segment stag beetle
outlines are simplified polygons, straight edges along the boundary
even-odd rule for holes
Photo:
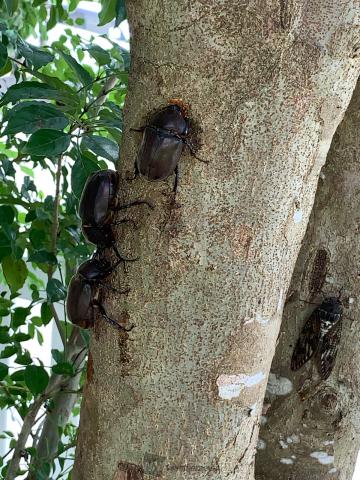
[[[67,313],[71,322],[82,328],[90,328],[94,326],[95,316],[95,307],[106,321],[121,330],[130,331],[134,326],[127,327],[119,323],[108,316],[103,306],[97,297],[99,287],[103,287],[124,294],[129,292],[129,289],[119,291],[101,282],[109,276],[122,260],[119,260],[115,265],[111,265],[107,260],[100,260],[95,257],[82,263],[79,267],[76,274],[72,278],[69,284],[66,305]]]
[[[189,139],[190,133],[190,124],[187,116],[187,108],[181,101],[174,99],[170,104],[154,114],[150,120],[149,124],[139,129],[131,129],[136,131],[143,132],[142,142],[136,160],[136,172],[152,181],[164,180],[168,178],[171,174],[175,173],[175,180],[174,191],[176,192],[178,181],[178,164],[185,145],[193,156],[204,163],[209,163],[196,156],[195,148],[191,143]]]
[[[125,219],[115,222],[113,220],[114,213],[121,210],[136,205],[144,204],[152,208],[154,208],[149,202],[138,200],[122,205],[118,204],[117,194],[119,189],[120,176],[117,172],[109,169],[95,172],[88,178],[82,193],[79,205],[79,215],[82,221],[82,228],[85,238],[91,243],[97,245],[99,251],[108,248],[112,248],[119,259],[126,261],[135,261],[120,254],[115,244],[115,238],[112,226],[131,221],[129,219]]]

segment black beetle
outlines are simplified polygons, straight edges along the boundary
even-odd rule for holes
[[[140,200],[136,200],[126,204],[119,205],[117,195],[119,188],[120,177],[118,172],[109,169],[97,171],[88,178],[82,193],[79,205],[79,215],[82,221],[82,229],[85,237],[89,242],[98,246],[99,250],[112,247],[119,259],[130,261],[135,259],[130,259],[120,254],[115,244],[115,238],[112,226],[130,221],[125,219],[115,222],[113,220],[114,213],[121,210],[136,205],[144,204],[152,208],[154,207],[148,202]]]
[[[85,328],[90,328],[94,326],[95,316],[95,309],[97,308],[102,317],[111,324],[121,330],[130,331],[134,326],[127,327],[119,323],[108,316],[103,306],[97,297],[99,286],[125,294],[129,292],[129,289],[119,291],[103,283],[102,280],[109,276],[122,260],[119,260],[115,265],[111,265],[108,261],[93,258],[82,263],[79,267],[76,274],[70,280],[66,302],[66,307],[68,316],[71,322],[80,327]]]
[[[132,129],[138,131],[143,132],[142,142],[136,160],[136,172],[152,181],[165,180],[175,172],[175,181],[174,190],[176,190],[178,183],[178,165],[184,146],[188,147],[191,154],[204,163],[209,163],[197,157],[194,148],[189,139],[190,125],[189,120],[186,115],[186,109],[181,101],[176,100],[153,115],[148,125],[139,129]]]

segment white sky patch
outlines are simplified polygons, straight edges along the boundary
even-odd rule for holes
[[[329,455],[325,452],[318,451],[320,452],[313,452],[309,455],[313,458],[317,459],[322,465],[326,465],[331,464],[334,462],[334,456]]]
[[[281,313],[283,306],[283,300],[284,290],[282,289],[281,288],[279,298],[277,306],[277,312]]]
[[[294,463],[294,460],[290,458],[281,458],[280,461],[280,463],[288,465],[290,465]]]
[[[292,383],[289,379],[285,377],[281,377],[275,374],[271,373],[270,373],[266,390],[268,394],[277,395],[286,395],[290,393],[292,391],[293,387]]]
[[[217,379],[218,393],[221,398],[226,400],[238,397],[240,393],[243,388],[250,388],[255,386],[262,382],[266,377],[264,373],[260,371],[253,375],[240,374],[236,375],[229,375],[221,374]]]
[[[293,216],[293,219],[296,224],[301,223],[303,217],[303,213],[302,210],[296,210]]]

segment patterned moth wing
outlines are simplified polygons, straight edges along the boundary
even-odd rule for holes
[[[294,371],[300,369],[315,353],[318,347],[321,335],[321,316],[322,318],[321,310],[318,308],[314,310],[305,324],[301,332],[294,349],[291,361],[291,369]]]
[[[317,366],[319,373],[320,377],[325,381],[330,375],[334,366],[336,358],[341,337],[342,323],[342,319],[340,315],[338,320],[324,336],[321,343],[317,357]]]

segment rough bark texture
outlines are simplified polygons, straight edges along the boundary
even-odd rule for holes
[[[285,308],[279,343],[273,363],[267,397],[267,411],[260,434],[259,450],[256,459],[257,478],[273,480],[293,478],[297,480],[328,478],[346,480],[351,479],[360,443],[360,419],[359,415],[360,375],[359,371],[360,355],[359,345],[360,333],[358,326],[359,310],[360,255],[359,236],[360,212],[357,204],[360,192],[360,135],[360,84],[358,84],[346,115],[334,138],[326,165],[323,170],[307,232],[297,263],[289,292],[292,296]],[[289,370],[293,347],[306,318],[315,307],[300,301],[298,297],[313,302],[322,302],[320,290],[329,295],[338,295],[340,291],[346,308],[343,319],[343,332],[336,363],[332,374],[327,381],[318,383],[319,379],[312,361],[295,374]],[[283,386],[287,383],[286,395],[279,395],[280,378]]]
[[[313,201],[318,177],[334,132],[349,101],[358,73],[359,62],[354,56],[356,32],[353,1],[278,1],[250,2],[207,0],[180,1],[166,0],[127,1],[132,37],[132,68],[125,118],[126,130],[120,168],[123,175],[122,199],[146,197],[156,205],[153,213],[138,206],[130,213],[139,225],[135,232],[126,226],[119,234],[121,248],[142,257],[127,267],[127,274],[119,274],[118,282],[132,287],[128,298],[110,297],[106,305],[113,316],[137,325],[128,336],[98,322],[91,346],[93,361],[83,403],[77,457],[73,476],[75,480],[141,479],[188,480],[250,479],[253,475],[253,458],[264,391],[277,337],[284,300]],[[128,130],[146,123],[147,114],[174,97],[181,98],[191,106],[190,113],[202,145],[199,155],[211,162],[207,166],[184,154],[182,158],[180,188],[174,205],[171,191],[173,181],[152,183],[141,178],[132,182],[124,180],[132,171],[141,136]]]

